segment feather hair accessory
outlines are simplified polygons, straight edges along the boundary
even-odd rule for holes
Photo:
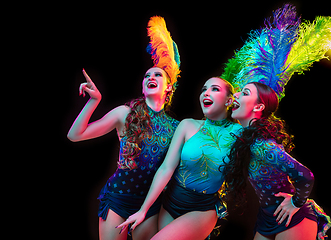
[[[224,72],[221,77],[232,83],[236,89],[240,89],[245,85],[251,82],[260,82],[266,84],[274,90],[280,99],[284,96],[284,88],[292,75],[296,72],[302,73],[302,71],[307,70],[312,63],[321,59],[330,47],[330,17],[317,17],[313,24],[306,22],[301,24],[300,17],[297,17],[295,7],[289,4],[285,4],[282,8],[276,10],[273,14],[273,22],[271,23],[270,19],[266,19],[263,29],[249,32],[249,37],[242,48],[236,52],[233,58],[225,65]]]
[[[296,71],[301,74],[305,71],[309,70],[314,61],[318,61],[324,58],[329,58],[325,54],[331,47],[331,16],[317,16],[313,22],[306,21],[301,24],[299,31],[298,38],[295,43],[294,43],[287,60],[286,65],[288,65],[287,74],[290,78]]]
[[[229,71],[234,64],[239,66],[236,73],[232,79],[227,80],[233,83],[235,88],[241,88],[249,82],[260,82],[265,84],[272,88],[280,98],[282,94],[284,86],[288,80],[285,73],[286,67],[284,67],[291,48],[297,36],[298,27],[300,23],[300,18],[297,17],[295,7],[288,4],[286,4],[281,8],[273,12],[273,22],[268,19],[265,20],[265,26],[262,30],[251,31],[249,34],[249,38],[244,45],[235,55],[234,59],[230,60],[226,66],[224,76]]]
[[[180,58],[177,46],[175,42],[173,41],[169,32],[166,27],[165,19],[159,16],[151,17],[148,23],[148,35],[150,38],[150,42],[146,49],[149,54],[151,54],[152,59],[155,67],[158,67],[164,70],[169,75],[170,79],[170,83],[173,87],[173,90],[175,90],[177,86],[177,78],[179,77],[180,69],[179,71],[180,63]]]

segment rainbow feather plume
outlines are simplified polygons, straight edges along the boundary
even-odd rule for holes
[[[253,31],[249,33],[249,38],[244,45],[235,55],[236,60],[232,60],[236,65],[240,65],[239,69],[232,81],[236,88],[241,88],[249,82],[260,82],[265,84],[272,88],[277,94],[281,98],[283,94],[283,86],[287,83],[288,79],[285,73],[286,69],[284,66],[292,46],[297,36],[297,33],[300,22],[300,18],[296,16],[295,7],[286,3],[283,8],[277,9],[273,14],[273,19],[272,23],[269,18],[265,20],[265,27],[260,30]],[[231,70],[226,68],[225,68],[225,70]]]
[[[232,84],[236,88],[238,87],[238,83],[237,85],[234,80],[242,68],[242,64],[238,56],[238,52],[235,52],[235,53],[234,57],[229,59],[227,63],[225,63],[225,65],[223,73],[221,76],[221,78],[225,79]],[[237,88],[236,90],[238,90]]]
[[[166,71],[170,78],[172,86],[176,89],[177,81],[178,76],[179,78],[180,69],[179,71],[180,63],[180,58],[177,46],[175,42],[173,41],[169,32],[166,27],[165,19],[159,16],[151,17],[148,23],[148,35],[150,38],[150,42],[147,48],[147,52],[151,54],[154,66],[159,67]]]
[[[224,73],[220,76],[232,83],[237,90],[241,88],[248,83],[253,82],[260,82],[265,84],[272,88],[277,94],[280,99],[285,96],[284,91],[285,86],[295,72],[301,73],[309,69],[313,62],[326,58],[325,54],[331,47],[331,17],[325,17],[317,16],[313,23],[307,21],[301,23],[300,18],[296,16],[296,12],[295,7],[289,4],[285,4],[282,8],[276,10],[273,14],[273,22],[270,18],[265,20],[263,29],[250,32],[248,39],[240,50],[235,52],[234,57],[225,64]]]

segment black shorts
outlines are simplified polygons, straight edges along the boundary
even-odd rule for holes
[[[196,211],[202,211],[215,210],[219,218],[224,218],[227,214],[226,208],[225,206],[220,198],[218,193],[210,194],[199,193],[181,186],[179,184],[175,179],[172,179],[168,185],[168,187],[164,193],[162,201],[163,207],[174,219],[189,212]]]
[[[98,216],[105,220],[107,219],[108,211],[110,209],[120,216],[126,219],[133,214],[139,211],[145,199],[146,195],[140,196],[131,194],[127,194],[113,193],[109,191],[106,184],[101,191],[98,198],[100,201]],[[160,196],[149,209],[146,215],[146,219],[154,215],[159,213],[161,204],[162,197]]]

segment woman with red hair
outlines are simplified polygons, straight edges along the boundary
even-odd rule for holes
[[[255,190],[260,204],[255,230],[255,240],[286,239],[315,240],[316,236],[320,239],[324,239],[326,232],[331,225],[330,219],[314,201],[308,199],[314,184],[314,176],[311,171],[288,154],[293,147],[291,136],[285,131],[285,122],[274,115],[278,107],[279,101],[284,95],[284,87],[294,73],[306,70],[313,62],[325,58],[324,54],[330,49],[331,33],[331,17],[317,17],[313,23],[305,22],[301,24],[294,6],[286,4],[281,8],[276,10],[273,15],[273,22],[266,18],[264,29],[250,32],[250,38],[228,63],[223,77],[233,83],[240,91],[234,94],[235,99],[232,117],[240,121],[244,129],[242,133],[238,135],[229,155],[230,160],[221,171],[225,177],[226,192],[239,204],[244,202],[245,188],[247,178]]]

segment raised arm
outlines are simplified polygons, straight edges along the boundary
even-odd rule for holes
[[[90,96],[90,98],[74,122],[69,131],[67,135],[68,139],[75,142],[95,138],[101,136],[111,131],[115,128],[122,130],[127,115],[130,111],[129,107],[125,106],[120,106],[108,112],[105,116],[95,122],[88,124],[91,116],[101,100],[101,95],[99,91],[95,85],[87,74],[83,68],[83,73],[87,82],[81,84],[79,90],[79,94],[85,96],[86,91]]]
[[[116,228],[122,227],[122,230],[126,228],[129,223],[134,223],[131,228],[133,230],[143,221],[145,217],[147,212],[151,206],[156,200],[163,190],[171,178],[176,168],[179,163],[181,152],[185,141],[186,129],[187,125],[185,122],[188,120],[183,120],[178,126],[176,130],[172,140],[168,151],[164,161],[156,173],[148,193],[145,200],[143,204],[138,212],[132,215],[123,223]]]

